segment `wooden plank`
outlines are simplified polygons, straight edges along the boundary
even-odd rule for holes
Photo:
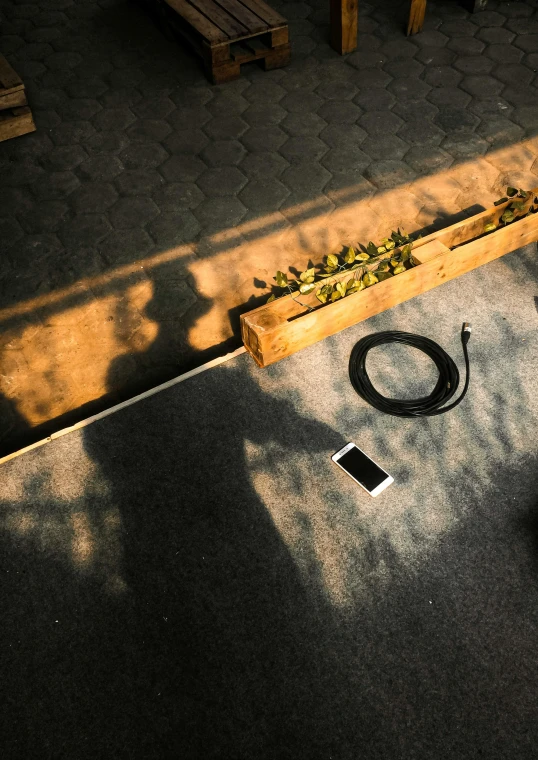
[[[23,82],[4,57],[0,54],[0,94],[4,95],[24,88]],[[3,90],[6,92],[1,92]]]
[[[420,32],[423,27],[425,16],[427,0],[411,0],[410,12],[409,17],[407,31],[407,36]]]
[[[208,19],[185,0],[165,0],[166,4],[170,6],[180,17],[184,19],[198,32],[207,40],[214,43],[225,42],[229,41],[229,37],[220,29],[208,20]]]
[[[450,249],[438,239],[434,239],[429,243],[418,248],[417,250],[413,251],[413,258],[416,264],[423,264],[440,255],[447,253]]]
[[[244,26],[248,29],[251,34],[267,31],[269,28],[268,24],[257,16],[238,0],[216,0],[217,3],[240,22]]]
[[[304,314],[297,318],[285,317],[277,304],[282,300],[290,301],[290,296],[273,302],[240,317],[244,344],[260,366],[266,366],[324,338],[461,275],[538,239],[538,214],[534,214],[497,230],[493,233],[468,242],[452,251],[441,252],[440,241],[431,240],[412,254],[416,258],[422,254],[423,263],[397,276],[379,283],[372,287],[329,305]]]
[[[277,47],[289,43],[289,34],[288,25],[275,29],[271,30],[271,47]]]
[[[291,59],[291,44],[286,44],[273,49],[266,55],[262,59],[262,64],[265,71],[271,70],[288,65]]]
[[[357,48],[358,18],[358,0],[330,0],[330,8],[331,46],[339,53],[343,55],[353,51]]]
[[[210,20],[214,25],[219,27],[229,38],[235,38],[247,34],[249,30],[224,10],[212,0],[190,0],[190,3]]]
[[[36,129],[30,109],[26,105],[25,107],[17,108],[0,112],[0,142],[9,139],[32,132]]]
[[[27,105],[27,100],[24,88],[18,90],[9,92],[8,94],[3,94],[4,91],[0,90],[0,110],[10,109]]]
[[[287,26],[287,20],[262,0],[243,0],[243,4],[245,5],[255,14],[270,27]]]

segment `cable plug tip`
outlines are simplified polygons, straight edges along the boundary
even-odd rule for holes
[[[465,346],[469,341],[471,336],[472,329],[470,323],[466,322],[463,323],[462,332],[462,341]]]
[[[471,333],[472,329],[471,323],[465,322],[464,321],[462,331]]]

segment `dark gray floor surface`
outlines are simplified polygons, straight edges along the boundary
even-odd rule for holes
[[[534,757],[538,740],[538,478],[536,464],[538,401],[537,256],[535,244],[261,371],[245,355],[4,465],[0,471],[2,586],[2,711],[7,722],[5,758],[314,758],[519,759]],[[400,420],[376,413],[354,395],[347,378],[347,357],[356,339],[376,329],[404,329],[431,336],[462,365],[459,330],[464,318],[473,322],[471,388],[463,404],[448,415],[422,420]],[[350,439],[358,443],[393,474],[396,483],[378,499],[371,499],[330,462],[330,455]],[[380,388],[418,392],[430,387],[434,376],[426,360],[402,351],[371,358],[372,373]]]

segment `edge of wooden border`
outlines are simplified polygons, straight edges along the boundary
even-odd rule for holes
[[[235,358],[246,352],[245,346],[241,346],[234,351],[204,364],[155,387],[102,411],[68,427],[62,429],[39,441],[0,458],[0,465],[72,432],[76,431],[147,398],[201,373]]]

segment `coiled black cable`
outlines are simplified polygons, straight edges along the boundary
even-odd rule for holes
[[[468,323],[464,323],[461,335],[466,368],[466,378],[463,391],[459,398],[449,406],[442,406],[454,396],[458,387],[460,378],[458,368],[450,356],[435,342],[427,338],[409,333],[396,331],[387,331],[365,336],[354,347],[350,356],[349,369],[351,383],[358,394],[376,409],[388,414],[401,417],[415,417],[439,415],[456,407],[466,395],[470,379],[470,369],[467,345],[472,330]],[[429,396],[412,400],[394,399],[383,396],[373,387],[366,369],[366,357],[370,349],[388,343],[399,343],[411,346],[422,351],[434,361],[439,371],[439,378],[433,391]]]

